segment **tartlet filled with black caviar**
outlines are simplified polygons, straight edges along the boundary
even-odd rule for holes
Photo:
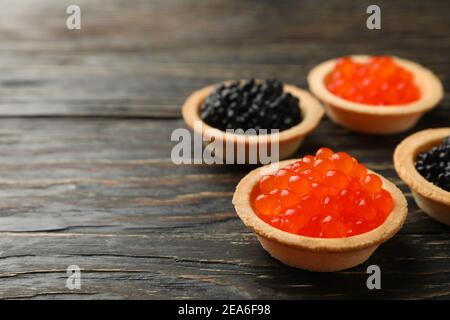
[[[394,154],[394,165],[397,172],[400,177],[410,188],[417,204],[425,213],[440,222],[450,226],[450,128],[427,129],[413,134],[401,142],[397,147]]]
[[[285,159],[292,155],[298,148],[306,136],[317,127],[324,112],[319,102],[308,92],[292,85],[283,84],[277,80],[246,80],[241,81],[229,81],[216,85],[208,86],[196,91],[189,96],[182,107],[182,115],[188,127],[201,136],[207,144],[214,142],[215,155],[225,160],[230,157],[226,162],[241,161],[238,163],[261,163],[261,152],[262,148],[276,152],[275,158],[271,153],[271,159]],[[244,152],[244,157],[238,151]]]

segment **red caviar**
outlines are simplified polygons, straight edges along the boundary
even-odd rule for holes
[[[320,148],[314,156],[307,156],[289,166],[282,168],[272,175],[263,176],[254,191],[252,200],[255,211],[261,219],[273,226],[287,232],[311,237],[332,238],[347,237],[367,232],[381,225],[390,213],[394,205],[391,194],[382,187],[382,181],[379,176],[367,172],[366,168],[355,159],[344,152],[334,153],[330,148]]]
[[[420,98],[420,90],[414,81],[414,77],[412,73],[396,63],[390,56],[372,56],[368,62],[363,63],[355,62],[351,57],[344,57],[337,60],[334,70],[326,77],[325,82],[327,89],[337,96],[354,102],[373,105],[404,105],[415,101]]]

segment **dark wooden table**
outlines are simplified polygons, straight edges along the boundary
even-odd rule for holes
[[[427,114],[414,129],[406,133],[383,138],[354,134],[325,119],[298,152],[299,156],[313,151],[321,145],[352,153],[373,169],[391,178],[406,193],[410,209],[406,225],[393,239],[380,247],[367,263],[347,271],[330,274],[310,273],[287,267],[269,257],[236,216],[230,201],[235,185],[252,168],[244,166],[173,165],[169,155],[175,143],[170,141],[171,131],[184,127],[179,107],[190,92],[202,86],[227,79],[277,77],[286,82],[306,88],[306,73],[317,63],[336,56],[354,53],[391,54],[418,61],[436,72],[448,89],[450,69],[449,1],[376,1],[382,7],[382,30],[370,31],[365,26],[366,8],[373,1],[312,1],[230,0],[172,0],[158,1],[136,0],[76,0],[82,10],[82,31],[70,31],[65,28],[66,8],[73,0],[5,0],[0,12],[0,297],[5,298],[287,298],[450,298],[450,229],[428,218],[416,206],[407,187],[399,180],[393,169],[391,158],[396,144],[409,134],[424,128],[450,125],[450,103],[448,94],[438,108]],[[382,291],[369,291],[366,286],[368,264],[378,264],[382,271]],[[83,270],[81,290],[66,289],[66,267],[76,264]]]

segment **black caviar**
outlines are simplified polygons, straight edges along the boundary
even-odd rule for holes
[[[441,188],[447,191],[450,191],[450,135],[439,145],[434,147],[430,150],[426,152],[419,153],[415,165],[418,172],[429,181]]]
[[[224,131],[227,129],[255,129],[257,134],[259,129],[273,129],[284,130],[292,127],[299,123],[302,119],[299,107],[299,99],[287,92],[283,92],[283,84],[276,79],[272,79],[259,82],[251,79],[246,81],[236,81],[227,85],[223,84],[219,85],[215,88],[214,92],[209,95],[201,107],[201,119],[211,126]]]

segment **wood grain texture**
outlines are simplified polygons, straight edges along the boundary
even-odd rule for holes
[[[383,31],[368,31],[365,27],[365,9],[370,2],[317,1],[213,0],[122,1],[116,0],[80,0],[83,20],[82,31],[65,30],[65,9],[72,1],[50,0],[4,0],[0,13],[0,298],[72,299],[229,298],[305,299],[312,298],[400,298],[409,299],[432,298],[450,299],[450,230],[428,218],[417,208],[408,189],[396,175],[392,163],[392,153],[398,142],[411,133],[424,128],[450,125],[450,104],[448,94],[438,108],[429,113],[410,132],[383,138],[355,134],[324,119],[317,130],[307,138],[297,156],[309,153],[324,145],[353,154],[374,170],[388,177],[400,187],[407,197],[410,211],[406,224],[397,236],[379,248],[366,264],[346,271],[330,274],[317,274],[288,268],[269,257],[237,217],[231,204],[231,197],[238,180],[254,167],[242,166],[174,165],[170,159],[172,130],[184,127],[180,114],[180,105],[190,92],[204,85],[228,79],[254,77],[276,77],[305,88],[307,71],[318,62],[340,55],[354,53],[375,53],[394,54],[417,61],[434,70],[448,88],[450,36],[448,32],[448,1],[382,1]],[[367,291],[365,269],[371,263],[382,268],[382,291]],[[82,270],[82,290],[69,291],[65,286],[67,265],[78,264]]]
[[[448,86],[449,65],[447,56],[442,50],[448,50],[449,41],[447,9],[447,1],[400,1],[394,5],[388,1],[378,1],[383,9],[383,31],[370,31],[365,28],[366,9],[370,1],[280,1],[256,0],[238,1],[208,0],[207,4],[198,0],[177,0],[157,1],[81,0],[77,2],[83,10],[82,31],[70,31],[65,28],[65,7],[73,2],[66,0],[4,0],[0,14],[0,38],[2,42],[0,53],[0,113],[6,115],[45,115],[58,116],[79,115],[169,117],[179,117],[179,107],[189,93],[202,86],[228,79],[255,77],[277,77],[284,81],[306,87],[306,72],[319,62],[341,55],[356,53],[395,54],[408,59],[416,60],[435,71]]]

